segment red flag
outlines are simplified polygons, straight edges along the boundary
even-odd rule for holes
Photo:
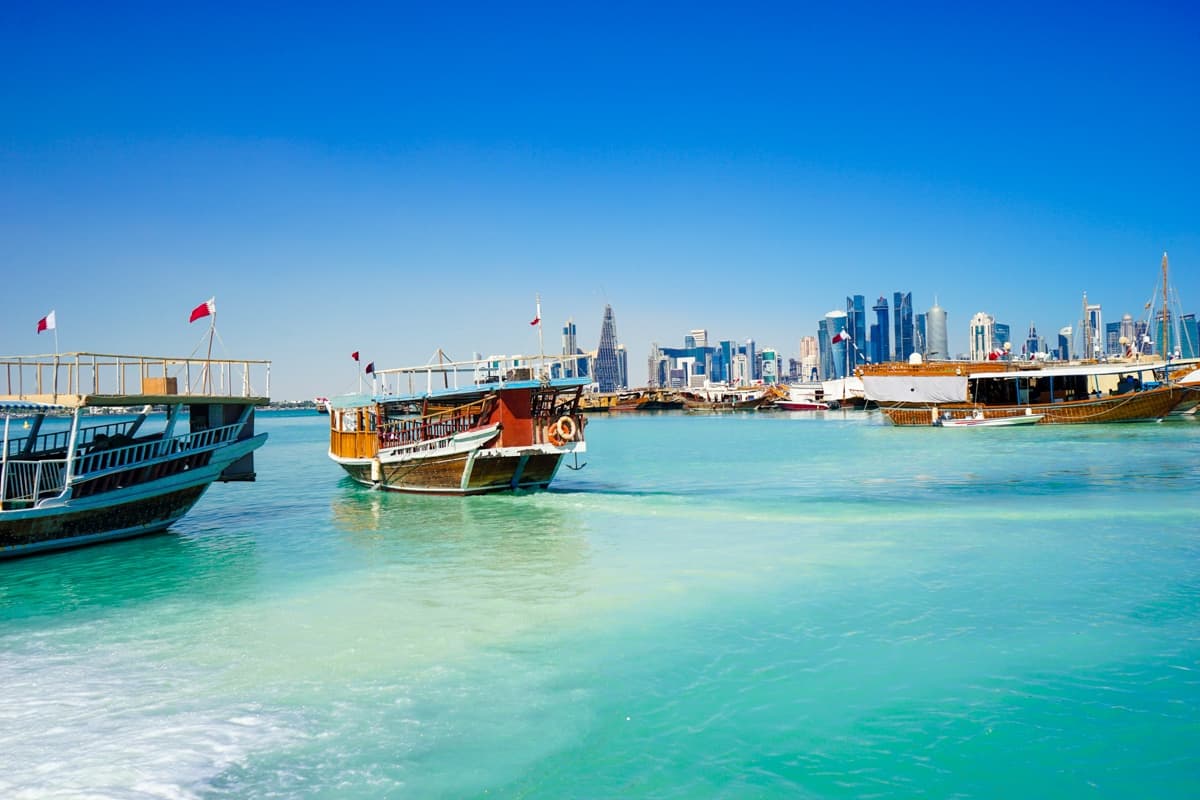
[[[351,358],[358,363],[359,359],[359,351],[355,351],[351,354]]]
[[[211,298],[193,309],[190,314],[189,323],[196,321],[198,319],[212,315],[216,313],[215,304],[215,298]]]
[[[48,315],[39,320],[37,324],[37,334],[47,330],[52,330],[56,328],[56,324],[55,311],[51,311]]]
[[[832,337],[831,342],[835,344],[851,338],[845,329],[842,329],[839,333]]]
[[[374,362],[369,362],[365,369],[365,374],[374,374]]]
[[[530,323],[531,326],[535,326],[539,324],[540,322],[540,316],[535,316],[535,317]]]

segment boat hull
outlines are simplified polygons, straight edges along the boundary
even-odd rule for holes
[[[928,406],[900,406],[880,407],[893,424],[900,426],[931,426],[948,413],[953,420],[970,418],[977,410],[981,410],[985,419],[1016,417],[1039,413],[1041,417],[1037,424],[1089,424],[1119,422],[1155,421],[1163,419],[1184,398],[1186,391],[1177,387],[1169,386],[1140,392],[1093,399],[1050,404],[998,406],[980,406],[968,403],[951,403]]]
[[[371,459],[336,459],[352,479],[365,486],[392,491],[425,494],[466,495],[516,491],[534,491],[546,489],[553,480],[567,452],[551,452],[541,448],[491,448],[462,453],[454,453],[390,463]],[[583,452],[582,447],[571,452]]]
[[[47,500],[32,508],[6,511],[0,519],[0,559],[150,534],[164,530],[183,517],[230,464],[260,446],[266,440],[266,433],[216,450],[206,465],[129,487],[82,497]]]

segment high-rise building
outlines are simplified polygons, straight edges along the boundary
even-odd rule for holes
[[[873,309],[876,315],[877,323],[871,327],[872,332],[870,345],[871,359],[874,363],[881,363],[891,360],[892,354],[889,339],[889,309],[887,299],[881,295]]]
[[[766,347],[761,352],[761,360],[762,364],[761,369],[762,380],[764,384],[771,385],[779,383],[780,369],[780,357],[774,348]]]
[[[1011,326],[1007,324],[995,322],[993,325],[993,339],[995,349],[1002,349],[1011,352]]]
[[[926,315],[926,328],[927,332],[926,347],[926,356],[931,359],[949,360],[951,356],[948,346],[947,313],[938,304],[935,297],[935,303],[928,311]]]
[[[621,370],[617,352],[618,344],[614,317],[611,305],[606,304],[603,318],[599,344],[597,351],[595,374],[595,380],[601,392],[615,392],[620,384],[620,374]]]
[[[701,347],[707,347],[707,329],[693,329],[690,333],[690,337],[694,343],[692,346]]]
[[[1073,334],[1073,330],[1071,326],[1066,326],[1060,329],[1058,337],[1058,358],[1063,361],[1069,361],[1071,358],[1071,341]]]
[[[1028,333],[1022,352],[1026,355],[1031,357],[1042,352],[1042,341],[1036,330],[1035,325],[1031,320]]]
[[[1122,322],[1110,322],[1105,324],[1103,351],[1106,355],[1120,355],[1124,352],[1120,343]]]
[[[868,353],[867,334],[868,323],[865,312],[865,298],[861,295],[855,295],[846,298],[847,330],[857,350],[852,349],[852,353],[861,351],[862,355],[858,362],[865,361]]]
[[[1180,315],[1180,333],[1179,350],[1181,358],[1188,359],[1197,358],[1200,351],[1200,340],[1198,340],[1198,325],[1195,313],[1189,313]]]
[[[970,358],[973,362],[986,360],[995,348],[995,322],[992,316],[984,312],[978,312],[971,319],[969,328]]]
[[[799,347],[801,367],[800,380],[805,381],[813,381],[818,379],[820,363],[820,350],[817,337],[805,336],[800,339]]]
[[[1083,296],[1084,312],[1084,317],[1081,321],[1080,330],[1080,354],[1083,359],[1098,359],[1104,353],[1104,331],[1101,308],[1100,304],[1087,304],[1086,291]]]
[[[894,292],[893,302],[894,318],[894,348],[893,355],[895,361],[907,361],[908,357],[914,352],[914,328],[911,293]]]
[[[1136,320],[1133,325],[1134,331],[1134,335],[1133,340],[1136,344],[1137,351],[1144,355],[1149,355],[1154,353],[1154,343],[1149,335],[1149,327],[1147,322],[1143,320]]]
[[[1127,352],[1122,353],[1122,355],[1129,355],[1131,350],[1136,352],[1137,346],[1137,335],[1133,318],[1128,312],[1122,316],[1119,333],[1118,343],[1122,337],[1125,339]]]
[[[821,355],[821,380],[832,380],[846,376],[848,343],[840,334],[846,330],[846,312],[834,309],[826,314],[818,330],[818,337]]]
[[[563,374],[567,377],[580,377],[588,375],[588,357],[578,347],[576,326],[572,319],[568,319],[562,330],[562,340]]]
[[[669,367],[669,361],[662,353],[657,343],[652,343],[648,359],[648,387],[653,388],[661,388],[667,386],[667,371]]]

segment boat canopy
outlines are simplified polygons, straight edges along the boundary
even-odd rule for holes
[[[64,410],[64,406],[54,404],[33,402],[0,400],[0,413],[6,414],[23,413],[43,413]]]
[[[864,374],[862,378],[865,394],[868,399],[880,404],[895,403],[944,403],[965,402],[967,398],[967,377],[963,375],[954,375],[886,374],[882,375]]]

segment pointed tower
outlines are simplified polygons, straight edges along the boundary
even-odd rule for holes
[[[595,378],[600,392],[612,392],[617,391],[620,379],[620,364],[617,351],[618,345],[615,327],[615,321],[611,305],[606,304],[603,319],[596,359]]]

